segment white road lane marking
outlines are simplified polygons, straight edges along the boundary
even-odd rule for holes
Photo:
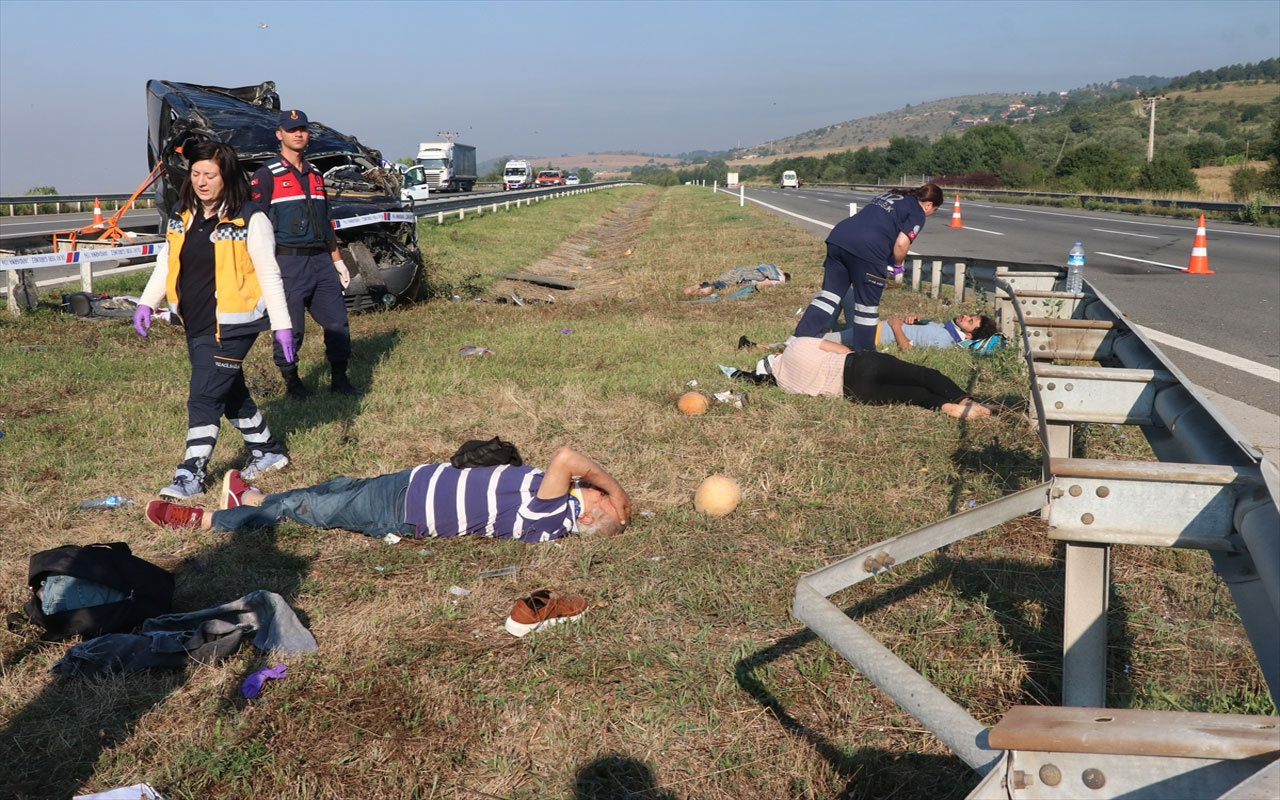
[[[993,218],[1002,219],[1012,221],[1024,221],[1024,218],[1020,218],[1008,217],[994,214],[990,216]]]
[[[1095,251],[1097,255],[1102,255],[1129,261],[1137,262],[1185,272],[1187,268],[1184,266],[1174,265],[1142,259],[1111,253],[1100,251]]]
[[[1159,236],[1120,231],[1098,228],[1094,228],[1093,231],[1128,236],[1133,236],[1142,238],[1157,239],[1167,238]]]
[[[994,235],[1005,235],[1004,233],[1000,232],[977,228],[969,225],[964,225],[963,229],[986,233]]]
[[[1233,368],[1261,378],[1280,383],[1280,369],[1262,364],[1143,326],[1133,326],[1139,331],[1153,341]]]

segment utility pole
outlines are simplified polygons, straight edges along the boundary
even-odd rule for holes
[[[1155,96],[1146,98],[1146,102],[1149,116],[1149,135],[1147,153],[1147,161],[1152,163],[1154,155],[1154,143],[1156,110],[1156,105],[1157,101],[1169,99],[1165,96]]]

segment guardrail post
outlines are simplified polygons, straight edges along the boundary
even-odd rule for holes
[[[930,297],[937,299],[940,295],[940,291],[942,272],[942,262],[939,260],[932,261]]]
[[[855,216],[858,210],[856,203],[849,203],[849,216]]]
[[[92,262],[85,261],[80,264],[80,268],[81,290],[87,292],[92,292],[92,274],[93,276]]]
[[[1063,655],[1063,705],[1105,709],[1107,617],[1110,576],[1110,545],[1067,542],[1065,546],[1065,593]]]
[[[912,263],[912,292],[919,292],[921,284],[923,265],[921,259],[915,259]]]
[[[957,262],[954,266],[954,279],[953,283],[954,299],[957,303],[963,302],[965,293],[965,285],[966,265],[962,262]]]

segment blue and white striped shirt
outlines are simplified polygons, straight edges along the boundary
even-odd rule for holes
[[[447,464],[428,464],[413,468],[405,501],[405,521],[415,527],[416,536],[437,537],[476,535],[494,538],[512,538],[532,543],[549,541],[576,532],[576,519],[580,512],[578,499],[567,494],[550,500],[535,497],[545,474],[534,467],[504,465],[500,466],[459,469]]]

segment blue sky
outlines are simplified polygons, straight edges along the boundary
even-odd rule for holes
[[[508,154],[547,158],[590,151],[678,152],[744,146],[921,102],[979,92],[1058,91],[1136,74],[1168,76],[1280,56],[1280,0],[916,2],[730,2],[407,2],[76,2],[0,0],[0,194],[18,194],[35,185],[51,185],[65,193],[130,191],[147,175],[145,83],[154,78],[231,87],[275,80],[282,101],[394,158],[414,155],[417,143],[449,130],[477,148],[480,161]]]

